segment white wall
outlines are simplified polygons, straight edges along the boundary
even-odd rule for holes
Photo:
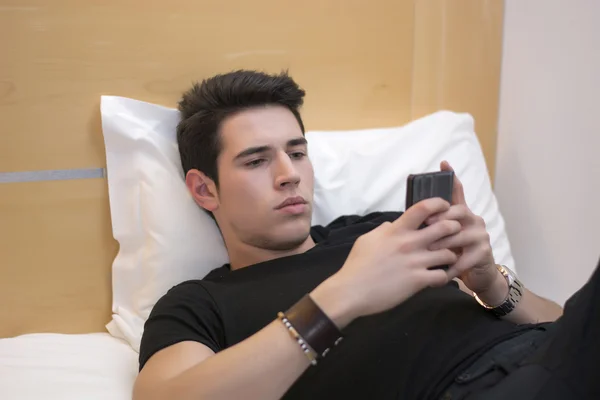
[[[506,0],[497,165],[496,192],[503,213],[520,277],[536,293],[562,303],[588,279],[600,256],[600,0]]]

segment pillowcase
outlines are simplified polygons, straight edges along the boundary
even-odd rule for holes
[[[109,194],[113,234],[121,246],[113,264],[113,316],[107,328],[112,335],[124,339],[138,352],[145,321],[157,300],[175,285],[189,279],[201,279],[210,271],[228,262],[225,246],[215,222],[196,205],[186,188],[177,145],[175,129],[180,117],[177,110],[122,97],[101,96],[102,124],[106,150]],[[502,217],[495,196],[492,191],[484,158],[469,115],[440,111],[400,127],[343,131],[311,131],[306,133],[309,155],[315,170],[315,184],[313,224],[327,224],[340,215],[365,214],[374,211],[404,210],[407,174],[439,170],[440,160],[448,160],[463,183],[467,202],[474,212],[486,220],[496,261],[515,269]]]

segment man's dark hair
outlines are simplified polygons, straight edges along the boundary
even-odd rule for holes
[[[274,75],[248,70],[240,70],[218,75],[194,84],[192,88],[184,94],[179,104],[181,119],[177,127],[177,138],[184,175],[191,169],[198,169],[212,179],[218,187],[217,159],[221,151],[220,126],[225,119],[242,110],[269,105],[279,105],[287,107],[294,115],[304,135],[304,126],[299,112],[305,93],[286,72]]]

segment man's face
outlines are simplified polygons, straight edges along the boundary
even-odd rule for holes
[[[260,248],[272,250],[288,250],[300,245],[306,240],[309,234],[311,223],[314,178],[312,165],[308,158],[306,142],[299,125],[291,111],[281,106],[270,106],[246,110],[226,119],[221,126],[222,151],[217,161],[219,179],[218,204],[215,215],[222,230],[234,235],[242,242]]]

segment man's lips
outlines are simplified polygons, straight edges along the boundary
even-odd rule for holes
[[[290,197],[285,200],[276,207],[275,209],[279,210],[289,206],[292,206],[303,205],[307,203],[305,199],[303,197],[299,196],[294,196],[296,197]]]

